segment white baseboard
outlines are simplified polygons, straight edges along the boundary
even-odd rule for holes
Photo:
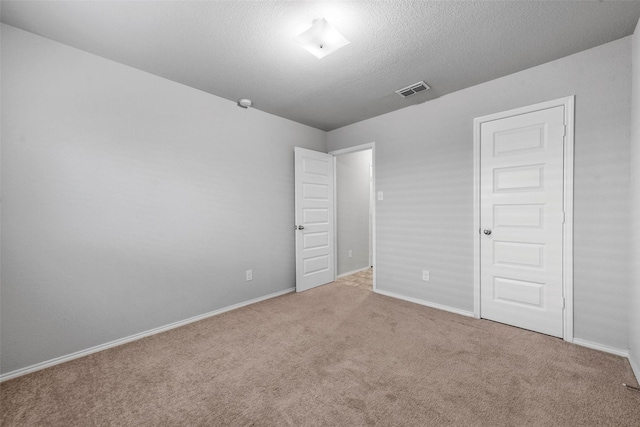
[[[365,268],[358,269],[348,272],[338,275],[337,278],[339,278],[354,274],[364,271],[368,270],[372,267],[363,267]]]
[[[629,352],[626,350],[613,347],[602,344],[589,341],[577,338],[574,338],[572,342],[574,344],[593,349],[613,354],[624,357],[629,358]]]
[[[294,292],[296,288],[287,289],[229,306],[200,315],[143,332],[102,344],[83,350],[36,364],[23,368],[0,375],[0,382],[15,378],[21,376],[82,357],[143,338],[173,329],[217,315],[240,308],[289,293]]]
[[[383,295],[402,300],[433,308],[461,315],[468,317],[474,317],[474,313],[470,311],[463,310],[452,307],[415,298],[409,297],[394,293],[377,289],[373,292]]]

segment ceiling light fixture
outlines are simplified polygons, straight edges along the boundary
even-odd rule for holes
[[[293,39],[300,44],[308,51],[319,59],[320,59],[351,43],[323,18],[313,20],[313,25],[308,29]]]

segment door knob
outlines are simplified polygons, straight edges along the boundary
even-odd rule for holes
[[[490,229],[484,229],[483,231],[485,235],[490,235],[492,232],[492,230]]]
[[[295,229],[299,230],[303,230],[304,228],[305,227],[301,225],[299,226],[294,226]]]

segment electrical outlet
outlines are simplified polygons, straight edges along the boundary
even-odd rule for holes
[[[348,257],[351,258],[352,258],[352,250],[349,250],[348,253]]]
[[[423,270],[422,273],[422,280],[428,282],[430,279],[430,274],[428,270]]]
[[[246,270],[246,281],[252,281],[252,270]]]

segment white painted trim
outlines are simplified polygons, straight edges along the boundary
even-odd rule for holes
[[[370,221],[368,233],[369,235],[369,255],[368,259],[369,267],[373,267],[373,212],[375,204],[373,173],[373,151],[372,153],[372,159],[370,163],[369,170],[370,175],[369,178],[369,189],[370,193],[369,204],[369,213],[368,211]]]
[[[479,118],[475,118],[473,125],[473,153],[474,157],[473,166],[473,175],[474,179],[473,188],[473,207],[474,211],[473,226],[473,238],[474,260],[473,264],[474,272],[473,284],[474,294],[473,298],[474,304],[474,318],[481,319],[481,301],[480,288],[481,284],[480,279],[480,247],[481,243],[480,238],[480,219],[481,215],[480,194],[480,175],[481,171],[480,166],[480,127],[481,123]]]
[[[433,308],[449,312],[467,317],[474,317],[474,313],[470,311],[463,310],[448,306],[419,299],[405,296],[391,292],[380,290],[375,290],[376,293],[386,296],[390,297]]]
[[[338,155],[347,154],[360,151],[364,151],[370,149],[374,149],[376,143],[372,142],[371,143],[367,143],[355,146],[337,150],[332,151],[327,154],[330,154],[336,156]]]
[[[629,358],[629,354],[627,350],[613,347],[577,338],[574,338],[573,343],[574,344],[592,349],[597,350],[627,358]]]
[[[210,312],[136,334],[69,354],[0,375],[0,382],[8,380],[34,372],[76,359],[114,347],[138,340],[153,335],[160,333],[227,312],[266,300],[287,294],[295,291],[295,287],[287,289],[229,306]]]
[[[358,273],[364,271],[368,270],[372,267],[366,267],[358,269],[352,271],[341,274],[336,277],[339,278],[347,276]]]
[[[373,267],[373,277],[372,290],[375,292],[377,289],[377,263],[376,234],[377,232],[376,221],[376,157],[375,142],[371,142],[372,152],[372,183],[371,188],[373,200],[374,202],[372,208],[372,260],[371,267]]]
[[[334,161],[335,163],[335,156],[345,154],[371,149],[372,153],[372,166],[373,164],[372,178],[373,182],[371,188],[373,194],[374,200],[372,216],[372,246],[373,258],[372,266],[374,267],[373,274],[373,291],[377,291],[377,269],[375,268],[376,264],[376,206],[375,202],[376,186],[376,163],[375,159],[376,157],[375,142],[372,142],[334,151],[327,153],[334,156]],[[334,248],[336,262],[335,265],[335,273],[337,276],[337,222],[334,221],[335,226],[334,233],[335,250]],[[334,219],[337,214],[337,203],[334,203]],[[336,167],[334,162],[334,176],[335,176]],[[337,189],[334,193],[334,200],[337,193]]]
[[[337,251],[338,241],[337,228],[338,230],[337,205],[338,202],[337,197],[338,190],[337,169],[337,160],[335,155],[333,155],[333,189],[334,187],[333,196],[333,222],[334,226],[333,233],[333,247],[334,269],[334,282],[338,277],[338,255]]]
[[[564,202],[565,221],[563,231],[563,293],[565,300],[564,325],[564,340],[570,342],[574,342],[573,289],[574,278],[573,271],[573,225],[574,211],[573,207],[574,175],[574,127],[575,117],[574,112],[575,96],[564,98],[566,131],[564,150]]]
[[[563,320],[563,340],[573,343],[573,285],[573,199],[574,177],[573,167],[574,163],[574,108],[575,96],[567,97],[510,110],[476,118],[473,123],[474,181],[474,278],[473,282],[474,294],[474,318],[481,318],[480,295],[480,212],[480,127],[482,123],[559,106],[563,106],[565,113],[566,133],[564,142],[564,202],[565,220],[563,234],[563,293],[565,300],[565,304]]]
[[[628,358],[628,359],[631,366],[637,382],[640,383],[640,366],[636,361],[636,360],[631,353]]]

